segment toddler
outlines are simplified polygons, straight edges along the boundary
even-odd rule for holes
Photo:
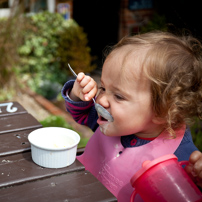
[[[81,163],[117,197],[118,201],[129,201],[133,189],[130,183],[131,177],[141,168],[142,164],[145,160],[152,160],[161,156],[172,153],[176,155],[179,161],[185,160],[189,160],[190,164],[185,169],[194,179],[196,184],[202,187],[202,155],[194,145],[189,128],[192,118],[198,116],[202,116],[202,45],[198,40],[190,36],[185,36],[179,37],[170,33],[162,32],[151,32],[149,33],[126,37],[116,44],[109,52],[105,60],[102,70],[101,81],[101,85],[98,90],[96,82],[90,77],[82,73],[78,74],[76,81],[71,80],[66,83],[62,90],[62,94],[65,100],[67,110],[71,113],[73,117],[78,123],[89,126],[95,132],[89,141],[83,155],[76,157]],[[92,99],[97,94],[96,101],[111,113],[114,120],[110,122],[102,117],[96,112]]]

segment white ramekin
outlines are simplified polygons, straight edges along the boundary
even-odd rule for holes
[[[28,139],[31,145],[31,153],[33,161],[40,166],[48,168],[60,168],[65,167],[70,165],[74,162],[76,158],[76,154],[78,143],[80,142],[80,138],[79,134],[72,130],[64,128],[58,127],[45,127],[43,128],[37,129],[33,131],[29,134]]]

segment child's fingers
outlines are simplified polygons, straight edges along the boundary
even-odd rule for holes
[[[202,169],[202,153],[198,151],[194,151],[190,156],[189,161],[193,166],[192,171],[193,172],[198,176],[200,172]]]
[[[83,89],[86,85],[90,84],[88,83],[90,82],[93,80],[90,76],[86,76],[86,74],[80,82],[80,85]]]
[[[186,166],[185,169],[188,174],[191,174],[193,167],[193,166],[194,165],[190,164]]]
[[[96,95],[97,91],[97,84],[90,76],[86,76],[84,73],[80,72],[77,77],[76,81],[77,81],[77,84],[75,83],[74,87],[75,86],[74,90],[75,94],[77,94],[80,99],[84,101],[88,101],[90,100]]]
[[[202,153],[199,151],[195,151],[190,155],[189,160],[189,162],[194,165],[195,168],[195,165],[197,169],[197,167],[202,168]]]
[[[90,79],[88,83],[84,86],[82,91],[84,94],[88,93],[96,87],[97,89],[97,83],[92,79]]]
[[[202,172],[201,170],[196,178],[196,184],[202,188]]]
[[[82,72],[80,72],[77,76],[76,80],[80,83],[83,79],[85,76],[86,75]]]
[[[199,151],[194,151],[190,156],[189,161],[192,165],[193,164],[199,160],[201,158],[202,160],[202,153]]]
[[[92,90],[91,88],[91,92],[90,90],[87,94],[86,93],[84,97],[86,101],[88,101],[95,97],[95,96],[97,92],[97,86],[94,86]]]
[[[201,180],[201,184],[202,182],[202,171],[200,171],[198,175],[198,176]]]
[[[202,181],[202,159],[200,160],[198,160],[193,166],[193,171],[197,176],[201,178]]]

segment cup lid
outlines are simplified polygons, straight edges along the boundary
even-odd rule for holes
[[[133,186],[136,180],[141,176],[148,170],[158,164],[171,159],[179,159],[173,154],[167,154],[169,155],[165,155],[155,159],[151,161],[149,160],[144,161],[142,164],[142,168],[136,172],[133,176],[130,181],[131,185]]]

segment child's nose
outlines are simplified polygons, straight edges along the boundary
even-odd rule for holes
[[[109,101],[106,95],[99,95],[96,100],[96,102],[105,108],[109,108],[110,104],[109,106]]]

